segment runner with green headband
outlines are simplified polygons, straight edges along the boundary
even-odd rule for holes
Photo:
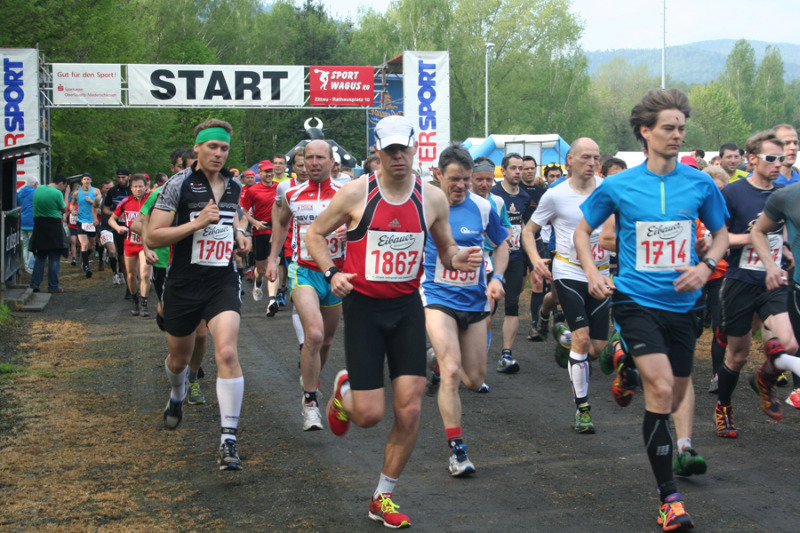
[[[186,374],[195,344],[195,331],[201,320],[205,319],[214,342],[217,373],[216,389],[221,418],[221,435],[218,460],[220,470],[241,470],[242,466],[237,450],[236,437],[244,390],[244,381],[237,348],[241,304],[240,281],[233,259],[234,241],[239,255],[248,254],[250,245],[244,234],[237,211],[241,185],[224,166],[229,153],[231,126],[226,122],[213,118],[195,127],[197,162],[169,180],[162,190],[150,217],[146,241],[150,249],[173,245],[173,255],[166,279],[162,301],[169,353],[164,366],[171,386],[171,397],[164,411],[164,424],[169,429],[175,429],[182,420],[182,404],[186,396]]]

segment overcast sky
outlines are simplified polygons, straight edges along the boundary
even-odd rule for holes
[[[666,21],[667,31],[666,36],[667,46],[684,44],[703,40],[744,38],[754,40],[800,44],[800,5],[789,0],[667,0]],[[660,48],[662,44],[664,20],[663,0],[572,0],[573,11],[586,22],[581,43],[585,51],[591,51],[621,48]],[[387,8],[391,0],[322,0],[335,18],[356,17],[359,6],[368,6],[383,12]]]

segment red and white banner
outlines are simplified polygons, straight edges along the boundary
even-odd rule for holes
[[[121,106],[122,102],[121,64],[89,64],[56,63],[52,64],[53,87],[53,105],[100,105]]]
[[[374,98],[374,68],[360,66],[309,66],[310,78],[310,106],[372,106]]]
[[[2,144],[3,148],[33,144],[40,140],[39,100],[39,63],[37,51],[33,49],[0,49],[0,63],[2,70],[0,77],[0,94],[2,94]],[[39,157],[31,157],[24,161],[18,159],[18,164],[16,180],[19,188],[29,176],[39,180]]]
[[[170,65],[150,64],[139,65],[129,64],[128,71],[129,105],[134,106],[140,105],[174,107],[264,107],[277,106],[302,107],[304,102],[304,66],[249,66],[227,65]]]
[[[432,173],[438,162],[439,154],[450,144],[450,103],[449,80],[449,53],[445,51],[435,52],[405,51],[403,55],[403,72],[404,114],[411,122],[414,127],[419,146],[415,158],[415,166],[421,169],[423,173]]]

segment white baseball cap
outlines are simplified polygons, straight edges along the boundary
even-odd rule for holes
[[[396,144],[408,147],[413,146],[414,142],[414,129],[410,121],[402,115],[390,115],[380,120],[377,124],[374,131],[375,135],[377,149],[382,150],[391,145]]]
[[[333,157],[336,164],[341,164],[341,157],[338,152],[334,152],[334,153]]]

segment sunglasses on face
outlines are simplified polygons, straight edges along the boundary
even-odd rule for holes
[[[766,163],[771,164],[778,162],[783,163],[786,157],[785,155],[774,155],[760,154],[756,154],[757,157],[765,161]]]

